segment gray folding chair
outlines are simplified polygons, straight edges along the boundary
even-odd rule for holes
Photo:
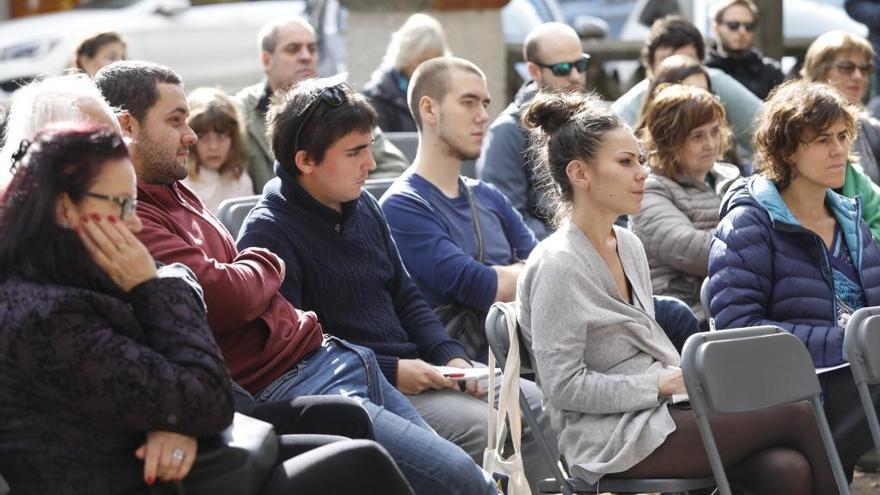
[[[0,495],[6,495],[10,492],[10,488],[6,481],[5,480],[1,474],[0,476]]]
[[[821,390],[811,358],[806,348],[798,338],[778,327],[762,326],[697,333],[688,338],[682,352],[682,369],[685,383],[696,417],[697,423],[720,495],[730,495],[731,491],[708,419],[708,414],[752,411],[805,400],[810,403],[840,494],[849,495],[850,491],[820,400]]]
[[[237,236],[242,225],[247,216],[256,205],[261,197],[261,195],[248,196],[228,199],[221,202],[218,209],[217,217],[230,233],[233,237]]]
[[[700,294],[700,301],[703,308],[707,316],[710,320],[712,317],[710,306],[709,281],[709,277],[706,277],[703,281],[701,285]]]
[[[880,422],[870,394],[869,386],[880,384],[880,307],[867,307],[858,310],[851,316],[846,328],[844,336],[844,356],[849,361],[854,379],[862,404],[876,449],[880,452]]]
[[[409,164],[412,163],[415,157],[418,147],[418,132],[385,132],[384,134],[386,138],[400,150],[405,156]]]
[[[567,495],[578,493],[594,493],[611,492],[625,494],[634,494],[650,492],[659,492],[670,493],[714,487],[714,479],[710,477],[690,479],[663,478],[653,479],[616,479],[607,477],[603,478],[596,484],[591,484],[580,478],[571,478],[561,470],[559,463],[560,459],[555,457],[524,395],[520,390],[520,407],[522,415],[535,438],[544,459],[553,472],[554,478],[541,481],[539,488],[541,493],[561,493]],[[500,367],[504,368],[510,344],[505,314],[496,306],[509,303],[495,303],[488,313],[485,326],[489,346]],[[531,355],[521,336],[519,324],[516,326],[519,339],[521,365],[520,374],[534,373],[531,363]]]
[[[381,178],[377,179],[367,179],[366,183],[364,188],[378,200],[393,183],[395,179],[393,178]]]

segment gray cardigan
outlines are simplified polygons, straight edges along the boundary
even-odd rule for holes
[[[646,181],[644,198],[640,212],[631,217],[631,228],[643,243],[650,268],[654,294],[679,298],[688,304],[701,321],[706,319],[706,314],[701,305],[699,296],[701,285],[708,272],[709,243],[712,237],[712,232],[719,222],[719,212],[722,196],[729,186],[740,176],[739,169],[733,165],[719,162],[715,164],[710,172],[715,180],[714,190],[705,182],[686,177],[670,178],[652,173]]]
[[[529,257],[518,283],[518,319],[533,355],[538,377],[554,429],[559,432],[559,448],[576,474],[593,483],[606,473],[622,472],[639,463],[658,447],[675,428],[665,402],[658,399],[658,372],[665,365],[680,366],[680,356],[655,320],[648,264],[641,243],[630,231],[614,226],[621,262],[633,289],[634,307],[621,299],[609,269],[582,231],[570,222],[540,243]]]

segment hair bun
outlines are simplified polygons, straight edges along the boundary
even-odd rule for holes
[[[547,134],[552,134],[571,120],[572,116],[579,111],[583,99],[572,94],[552,93],[538,93],[528,106],[522,118],[523,125],[529,129],[540,129]]]

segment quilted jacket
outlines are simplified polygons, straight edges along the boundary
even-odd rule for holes
[[[831,266],[826,246],[818,235],[801,226],[784,202],[775,185],[763,176],[754,176],[735,183],[725,196],[721,208],[721,221],[716,229],[710,245],[709,263],[710,285],[710,307],[718,328],[726,328],[764,325],[777,325],[796,335],[808,348],[817,367],[830,366],[842,363],[843,328],[837,325]],[[829,190],[826,194],[826,203],[843,231],[854,265],[859,273],[868,305],[880,305],[880,252],[861,216],[860,198],[848,199]]]

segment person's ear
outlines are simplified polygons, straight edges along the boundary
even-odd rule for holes
[[[538,65],[533,62],[526,62],[527,71],[531,80],[539,84],[542,83],[541,76],[541,69]]]
[[[294,165],[299,170],[302,175],[311,175],[314,171],[318,164],[315,161],[307,151],[303,150],[298,150],[294,157]]]
[[[132,116],[128,111],[122,111],[117,115],[117,119],[120,126],[122,130],[123,136],[134,139],[136,136],[138,125],[137,121]]]
[[[268,73],[271,67],[272,63],[272,54],[267,51],[261,51],[261,65],[263,69],[264,73]]]
[[[713,21],[712,24],[711,29],[714,34],[716,38],[720,40],[721,36],[720,31],[720,26],[717,22]]]
[[[80,220],[78,211],[73,202],[67,194],[62,192],[59,196],[56,202],[55,220],[58,225],[64,228],[78,228]]]
[[[566,173],[573,188],[576,189],[588,190],[590,185],[590,177],[589,168],[586,163],[581,160],[571,160],[566,167]]]
[[[422,96],[419,100],[418,110],[419,109],[422,122],[431,128],[435,127],[439,119],[438,117],[439,113],[439,104],[428,96]]]

